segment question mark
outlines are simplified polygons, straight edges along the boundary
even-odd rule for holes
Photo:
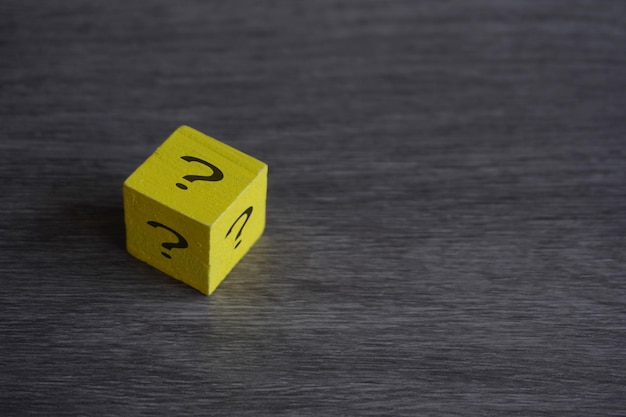
[[[235,238],[235,241],[237,241],[241,235],[243,230],[251,215],[253,210],[253,206],[251,206],[245,210],[235,221],[231,226],[227,233],[225,237],[226,238],[229,236],[233,229],[233,228],[238,221],[239,221],[245,214],[246,218]],[[240,245],[241,241],[239,241],[235,244],[235,248],[236,248]]]
[[[183,177],[186,181],[192,182],[197,180],[206,181],[218,181],[222,180],[224,176],[222,171],[214,165],[208,162],[196,157],[190,156],[183,156],[180,158],[188,162],[197,162],[202,164],[212,169],[213,171],[212,175],[208,176],[192,175],[187,175]],[[176,186],[182,190],[186,190],[189,188],[185,184],[177,183]]]
[[[188,243],[184,237],[174,230],[166,226],[155,221],[148,221],[147,224],[151,226],[156,228],[160,227],[165,229],[176,235],[179,241],[175,242],[164,242],[161,246],[168,250],[175,248],[179,248],[183,249],[188,247]],[[161,254],[167,258],[171,259],[171,254],[164,252]]]

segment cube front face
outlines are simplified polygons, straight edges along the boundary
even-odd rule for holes
[[[124,204],[128,251],[139,259],[206,294],[211,294],[264,231],[267,182],[267,165],[191,128],[182,125],[124,182]]]
[[[208,271],[210,232],[209,228],[170,208],[144,195],[139,191],[124,185],[124,203],[127,250],[135,257],[153,266],[163,272],[197,289],[205,294],[209,294]]]

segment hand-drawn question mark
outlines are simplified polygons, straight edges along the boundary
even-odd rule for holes
[[[174,234],[178,238],[178,242],[164,242],[161,246],[168,250],[175,248],[179,248],[183,249],[188,247],[188,243],[184,237],[174,230],[169,227],[155,221],[148,221],[147,224],[151,226],[156,228],[160,227],[165,229],[169,231]],[[161,254],[167,258],[171,259],[171,255],[165,251]]]
[[[238,232],[235,238],[236,243],[234,248],[236,248],[240,245],[241,241],[241,240],[237,241],[240,237],[242,233],[243,229],[250,218],[253,210],[253,206],[250,206],[239,216],[231,226],[227,233],[225,237],[226,238],[229,236],[233,229],[235,225],[245,214],[246,218]]]
[[[183,156],[180,158],[188,162],[197,162],[202,164],[212,169],[213,171],[212,175],[208,176],[192,175],[187,175],[183,177],[186,181],[192,182],[197,180],[206,181],[218,181],[222,180],[224,176],[222,171],[219,168],[212,164],[199,158],[191,156]],[[187,190],[188,186],[181,183],[177,183],[176,186],[183,190]]]

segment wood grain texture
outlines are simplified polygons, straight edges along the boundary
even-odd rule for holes
[[[390,415],[399,416],[482,415],[619,416],[626,412],[626,218],[625,136],[626,72],[625,2],[561,1],[525,2],[487,0],[442,2],[329,0],[302,2],[255,1],[47,2],[7,0],[0,5],[0,172],[2,183],[0,218],[0,414],[6,415],[170,415],[257,416]],[[269,164],[268,220],[265,235],[209,299],[133,258],[125,252],[121,183],[178,125],[188,124]]]

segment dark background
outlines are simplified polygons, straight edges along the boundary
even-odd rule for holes
[[[256,1],[4,1],[0,7],[0,232],[0,413],[4,415],[212,415],[216,416],[455,415],[539,415],[622,416],[626,414],[626,173],[624,137],[626,133],[626,3],[621,1]],[[209,298],[131,257],[125,252],[121,188],[124,179],[180,124],[187,124],[269,163],[268,223],[265,235]]]

